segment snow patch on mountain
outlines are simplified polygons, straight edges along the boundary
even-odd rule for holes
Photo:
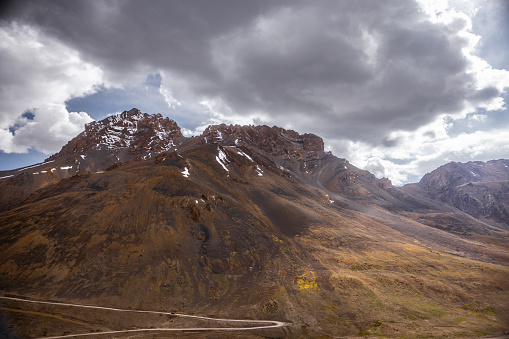
[[[238,149],[238,154],[247,158],[249,161],[254,162],[254,160],[248,155],[244,152],[242,150]]]
[[[40,163],[33,165],[21,168],[16,171],[21,171],[32,168],[39,166],[45,165],[50,163],[54,161],[55,160],[50,160],[52,161],[43,162],[45,163]]]
[[[259,165],[256,165],[256,169],[258,176],[263,176],[263,172]]]
[[[219,164],[223,167],[223,169],[229,173],[229,171],[227,167],[226,166],[227,163],[229,162],[226,156],[226,155],[222,149],[218,148],[218,156],[216,156],[216,159]]]

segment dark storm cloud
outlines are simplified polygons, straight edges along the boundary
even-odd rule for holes
[[[399,143],[389,135],[396,130],[414,130],[435,120],[438,115],[460,113],[469,103],[476,104],[487,102],[500,94],[495,87],[478,88],[475,76],[467,71],[469,63],[461,51],[469,42],[457,33],[468,23],[460,17],[447,24],[431,22],[424,12],[412,1],[270,1],[126,1],[24,1],[9,12],[12,18],[33,25],[78,51],[84,60],[100,67],[108,81],[120,84],[130,81],[133,74],[161,73],[177,100],[185,92],[199,98],[218,98],[237,114],[266,114],[270,123],[290,126],[299,130],[315,132],[329,138],[341,138],[391,146]]]
[[[139,67],[169,68],[184,73],[196,73],[208,78],[214,76],[215,70],[210,67],[210,54],[209,39],[217,35],[250,21],[263,11],[266,1],[251,1],[247,2],[231,1],[151,1],[147,2],[133,1],[43,1],[28,2],[22,7],[18,6],[18,18],[42,28],[43,30],[83,53],[84,57],[118,76],[126,72],[130,72]]]
[[[474,98],[475,79],[465,71],[468,64],[460,50],[467,44],[465,40],[457,37],[455,30],[461,29],[465,23],[457,22],[450,25],[431,24],[413,3],[407,2],[369,2],[357,1],[308,4],[272,11],[239,32],[235,31],[216,41],[219,56],[222,52],[231,71],[222,73],[224,77],[218,88],[224,98],[239,111],[266,110],[277,123],[289,120],[303,121],[299,128],[313,128],[322,135],[332,138],[339,134],[348,139],[394,144],[385,138],[394,129],[412,130],[432,121],[440,114],[460,112],[469,98]]]

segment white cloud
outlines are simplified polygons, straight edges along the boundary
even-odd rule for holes
[[[63,104],[51,104],[49,105],[42,105],[34,110],[35,115],[34,120],[28,122],[17,130],[11,140],[16,147],[34,148],[43,153],[52,153],[58,151],[65,143],[73,138],[83,130],[85,124],[94,120],[85,112],[68,112]]]
[[[14,22],[0,27],[0,76],[2,80],[0,86],[0,127],[2,138],[0,149],[5,152],[25,152],[31,147],[43,152],[54,152],[83,129],[84,123],[92,120],[87,113],[69,113],[65,108],[65,101],[73,97],[86,95],[95,92],[95,86],[102,82],[102,71],[95,66],[82,60],[77,52],[49,37],[44,35],[35,28]],[[35,114],[34,120],[21,118],[27,110]]]
[[[379,178],[384,177],[389,177],[396,186],[412,181],[418,180],[425,174],[448,162],[455,161],[461,162],[477,160],[484,161],[506,157],[509,152],[509,126],[502,126],[487,131],[480,130],[469,133],[465,132],[452,137],[448,133],[449,123],[446,118],[420,128],[415,133],[405,132],[395,133],[394,137],[398,139],[398,147],[373,146],[366,143],[337,140],[326,140],[328,146],[339,151],[356,166],[369,170]],[[481,121],[486,119],[483,115],[471,115],[468,120]]]
[[[270,121],[268,115],[263,112],[251,112],[251,114],[239,113],[235,112],[221,97],[217,97],[213,98],[208,98],[201,101],[200,104],[204,106],[211,116],[209,120],[209,124],[219,124],[224,123],[229,124],[248,125],[252,124],[257,125]]]
[[[145,90],[139,98],[152,103],[157,96],[160,103],[143,107],[168,107],[167,113],[178,122],[186,135],[198,134],[209,124],[225,123],[254,124],[272,124],[322,136],[336,155],[347,158],[355,164],[400,183],[419,176],[450,159],[459,160],[489,154],[500,158],[505,150],[494,137],[505,139],[494,127],[501,110],[506,109],[502,96],[509,86],[509,71],[494,68],[479,54],[483,40],[475,24],[490,15],[485,14],[488,2],[482,0],[354,1],[311,1],[191,2],[177,6],[172,2],[156,2],[150,8],[135,1],[126,0],[119,6],[84,1],[58,2],[42,0],[23,10],[20,17],[32,26],[12,24],[2,28],[0,75],[6,90],[2,94],[0,125],[2,146],[13,151],[31,146],[28,130],[43,120],[28,121],[20,116],[25,110],[38,108],[41,118],[70,97],[93,91],[94,85],[103,82],[127,89],[140,83],[147,73],[160,73],[161,85],[148,96]],[[480,138],[485,145],[498,148],[493,152],[476,145],[472,138]],[[7,129],[17,124],[19,133],[17,140]],[[503,31],[491,21],[486,32]],[[56,135],[62,135],[64,128],[47,128]],[[52,33],[49,38],[33,27]],[[497,45],[491,51],[499,51],[505,47]],[[77,126],[88,117],[82,115]]]
[[[509,86],[509,70],[495,69],[488,62],[477,55],[478,43],[481,37],[472,32],[472,17],[483,3],[482,1],[470,2],[456,1],[449,3],[445,1],[421,0],[420,4],[435,26],[445,28],[442,34],[448,34],[451,40],[462,39],[460,53],[466,62],[461,73],[468,76],[469,81],[463,85],[452,82],[451,93],[458,90],[464,91],[458,98],[451,98],[461,104],[448,110],[446,105],[440,110],[433,120],[410,129],[401,129],[394,126],[387,133],[387,144],[364,142],[361,138],[350,140],[340,137],[329,136],[326,140],[333,152],[348,159],[357,166],[369,170],[378,177],[388,177],[397,185],[412,181],[419,180],[422,175],[450,161],[488,160],[507,157],[509,153],[509,127],[499,126],[494,127],[493,120],[489,120],[490,113],[497,114],[508,109],[502,96]],[[452,134],[452,128],[457,125],[465,127],[457,127]],[[433,91],[428,99],[433,102]],[[467,127],[463,132],[457,130]],[[419,87],[409,87],[414,90]],[[413,116],[410,111],[407,116]]]

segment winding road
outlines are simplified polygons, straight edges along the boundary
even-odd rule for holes
[[[138,329],[96,332],[64,335],[60,336],[44,337],[44,339],[71,338],[76,337],[97,336],[109,334],[135,333],[146,332],[192,331],[240,331],[264,329],[277,328],[288,326],[289,324],[284,322],[265,320],[247,320],[231,319],[215,318],[167,312],[143,310],[135,310],[115,308],[98,306],[46,301],[24,299],[20,298],[0,296],[1,299],[30,303],[46,304],[51,305],[107,310],[121,312],[144,313],[164,315],[168,315],[178,317],[199,319],[203,320],[255,324],[260,326],[244,327],[214,327],[170,328],[154,328]]]

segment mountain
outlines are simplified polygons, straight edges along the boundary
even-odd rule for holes
[[[208,127],[201,136],[193,138],[184,138],[178,125],[168,118],[163,118],[160,114],[154,115],[143,113],[137,109],[131,109],[120,114],[109,117],[101,121],[87,124],[84,131],[65,145],[61,151],[46,159],[44,163],[10,171],[0,171],[0,189],[5,193],[0,196],[0,211],[12,208],[21,202],[38,189],[55,183],[62,179],[80,173],[105,171],[132,160],[146,160],[164,152],[173,151],[178,152],[208,143],[215,143],[226,146],[235,146],[239,144],[250,148],[259,155],[264,164],[279,172],[297,171],[298,175],[311,178],[316,169],[321,169],[319,175],[322,181],[339,181],[346,183],[360,175],[376,186],[378,181],[372,174],[355,168],[344,159],[334,158],[333,164],[325,159],[333,159],[332,154],[324,152],[323,140],[319,137],[311,134],[300,135],[294,131],[288,131],[278,127],[258,126],[233,126],[221,125]],[[336,188],[344,190],[355,190],[354,186],[348,185]],[[324,161],[330,165],[325,169],[321,167]],[[380,185],[388,184],[386,180],[380,181]]]
[[[44,163],[31,166],[11,171],[0,172],[0,178],[8,180],[0,181],[0,189],[5,193],[0,196],[0,211],[11,208],[21,202],[38,189],[57,182],[62,179],[80,173],[90,171],[102,171],[126,161],[137,159],[146,159],[165,151],[176,150],[178,146],[182,145],[184,139],[179,126],[174,121],[159,115],[150,115],[135,109],[111,116],[99,122],[93,122],[86,125],[85,130],[65,145],[61,151],[46,159]]]
[[[116,115],[111,116],[99,122],[93,122],[85,126],[85,131],[65,145],[60,152],[46,159],[50,161],[64,157],[72,157],[78,154],[82,156],[92,152],[95,160],[100,159],[102,163],[91,163],[77,164],[89,169],[95,166],[106,166],[110,162],[115,163],[121,159],[126,160],[135,157],[146,158],[152,155],[176,149],[176,147],[182,144],[183,137],[179,127],[174,121],[163,117],[159,114],[153,116],[135,109]]]
[[[10,202],[0,214],[0,290],[3,295],[123,308],[172,311],[226,318],[279,320],[292,323],[286,328],[249,332],[252,337],[386,336],[391,337],[475,337],[509,330],[509,231],[503,221],[487,214],[480,218],[444,199],[447,192],[469,182],[458,180],[453,167],[439,175],[432,172],[418,184],[394,188],[387,179],[379,179],[324,150],[323,140],[316,135],[299,133],[277,127],[225,125],[209,126],[200,137],[184,138],[173,120],[132,110],[92,124],[44,163],[0,174],[1,200]],[[22,336],[30,337],[133,327],[136,320],[126,318],[113,324],[104,314],[67,313],[56,306],[35,309],[12,302],[3,307],[6,318]],[[480,177],[472,186],[499,182],[502,164],[484,172],[471,169]],[[225,336],[247,337],[247,333],[228,332]]]
[[[449,163],[425,175],[418,184],[421,189],[429,194],[434,199],[447,203],[475,217],[509,230],[509,160],[494,160],[486,162]]]

